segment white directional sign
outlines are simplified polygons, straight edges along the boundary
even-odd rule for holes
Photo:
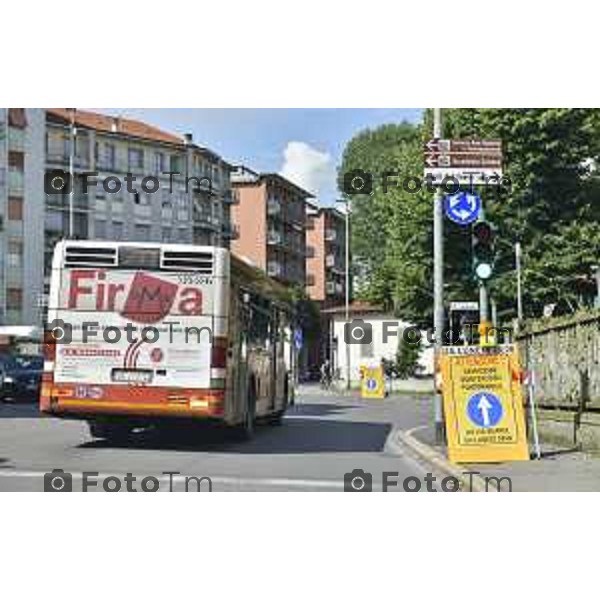
[[[455,140],[432,139],[427,142],[424,147],[425,176],[435,185],[441,185],[450,178],[454,179],[461,185],[498,185],[502,176],[502,145],[500,140],[463,139]]]

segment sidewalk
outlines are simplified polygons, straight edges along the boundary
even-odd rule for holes
[[[490,464],[466,464],[457,466],[465,471],[477,471],[484,477],[509,477],[512,482],[512,491],[600,491],[600,459],[591,456],[583,452],[546,443],[542,440],[542,460],[533,459],[526,462],[521,462]],[[444,457],[447,457],[446,446],[440,446],[435,444],[434,430],[429,423],[423,427],[416,429],[412,434],[415,439],[429,446]]]

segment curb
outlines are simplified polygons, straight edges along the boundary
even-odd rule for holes
[[[427,428],[424,426],[420,426],[407,430],[400,430],[392,431],[386,443],[386,448],[394,453],[399,453],[397,449],[407,448],[420,458],[434,467],[439,471],[457,479],[461,483],[460,491],[465,492],[483,492],[496,491],[493,487],[489,487],[486,483],[483,478],[472,474],[469,476],[462,471],[455,465],[451,463],[441,454],[428,445],[419,441],[414,437],[413,433],[419,430]]]

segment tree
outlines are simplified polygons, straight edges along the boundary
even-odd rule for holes
[[[593,263],[597,263],[600,244],[600,183],[593,170],[600,152],[600,111],[593,109],[450,109],[445,111],[445,137],[463,138],[470,137],[503,139],[504,173],[510,184],[499,191],[491,186],[482,192],[486,215],[498,227],[497,258],[491,291],[501,311],[515,312],[514,242],[521,241],[524,257],[524,305],[529,316],[539,315],[545,303],[558,303],[558,312],[567,312],[592,299],[593,284],[585,279]],[[432,317],[432,193],[425,189],[411,194],[409,177],[423,178],[423,142],[431,136],[431,113],[426,111],[423,125],[400,124],[388,125],[358,133],[345,148],[339,174],[340,185],[346,173],[358,168],[373,174],[373,189],[369,194],[345,195],[352,200],[352,242],[354,259],[359,262],[368,282],[361,294],[367,299],[383,305],[418,325],[430,326]],[[444,221],[446,301],[477,299],[477,285],[471,272],[470,228]],[[396,171],[401,175],[385,190],[388,171]]]
[[[415,376],[420,370],[419,360],[422,349],[422,340],[420,336],[415,339],[405,339],[405,335],[400,335],[399,340],[395,367],[396,375],[401,379],[406,379]]]

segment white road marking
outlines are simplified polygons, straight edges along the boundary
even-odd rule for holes
[[[343,481],[314,479],[272,478],[254,478],[229,476],[177,475],[154,476],[161,483],[161,491],[168,491],[162,489],[162,483],[169,485],[171,478],[175,489],[178,484],[185,484],[187,478],[200,477],[209,477],[214,488],[218,485],[240,487],[266,487],[288,489],[304,489],[309,488],[318,489],[343,490],[344,486]],[[0,478],[42,478],[48,473],[43,471],[23,470],[14,470],[0,469]],[[101,473],[94,479],[98,481],[112,476],[124,480],[125,474]],[[70,474],[75,481],[83,479],[83,473],[74,472]],[[138,480],[152,476],[151,474],[138,475],[134,474]],[[188,484],[192,490],[196,484],[193,479]]]

